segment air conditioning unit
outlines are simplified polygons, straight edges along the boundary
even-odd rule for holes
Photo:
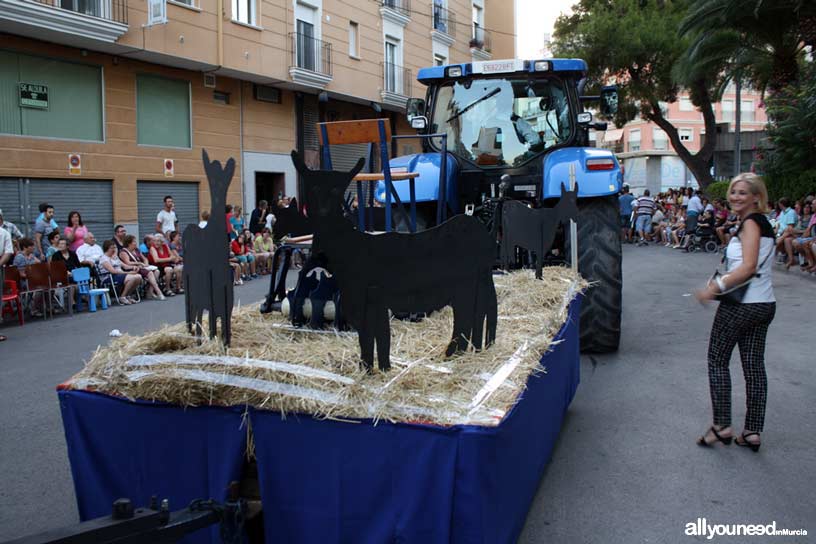
[[[259,101],[281,104],[281,93],[280,89],[274,87],[263,85],[256,85],[254,87],[254,98]]]
[[[204,76],[204,87],[211,88],[215,88],[216,86],[216,78],[215,74],[209,73],[205,73]]]

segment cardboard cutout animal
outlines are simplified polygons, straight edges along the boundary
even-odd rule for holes
[[[226,346],[231,342],[231,316],[233,305],[233,283],[232,272],[229,262],[229,247],[225,221],[219,220],[214,216],[203,229],[193,223],[184,230],[183,241],[185,261],[183,271],[185,290],[185,313],[188,330],[192,333],[194,328],[197,337],[203,333],[201,325],[204,309],[209,311],[209,337],[214,338],[217,333],[217,320],[221,320],[222,340]],[[205,149],[201,152],[210,190],[212,211],[226,209],[227,191],[235,170],[235,162],[233,158],[228,159],[225,169],[218,160],[211,162]]]
[[[536,278],[542,279],[542,268],[544,258],[552,246],[557,228],[560,223],[566,223],[571,219],[575,220],[578,216],[577,199],[578,186],[572,191],[567,191],[562,182],[561,187],[561,197],[555,207],[533,209],[516,200],[503,201],[501,213],[502,236],[501,245],[501,259],[503,267],[508,268],[514,259],[515,247],[519,246],[534,254],[536,258]]]
[[[304,181],[310,220],[315,232],[313,251],[325,253],[340,290],[339,311],[358,332],[362,362],[370,370],[373,366],[375,344],[379,369],[390,369],[390,334],[389,311],[409,313],[431,312],[452,305],[454,317],[453,336],[446,350],[446,356],[466,349],[471,342],[477,350],[496,341],[497,303],[492,271],[496,242],[476,218],[460,214],[438,226],[415,234],[399,233],[368,234],[356,230],[353,223],[343,215],[342,205],[346,188],[365,163],[362,158],[351,172],[310,170],[294,150],[291,158]]]

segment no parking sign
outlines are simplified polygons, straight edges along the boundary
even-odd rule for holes
[[[174,177],[174,163],[173,159],[164,159],[164,177]]]
[[[80,154],[74,153],[68,155],[69,163],[69,175],[81,175],[81,158]]]

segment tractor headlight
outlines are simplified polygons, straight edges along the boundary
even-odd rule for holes
[[[461,66],[452,66],[447,69],[447,76],[450,77],[461,77],[462,75],[462,70]]]
[[[549,71],[550,67],[550,63],[547,61],[535,61],[534,64],[534,71]]]

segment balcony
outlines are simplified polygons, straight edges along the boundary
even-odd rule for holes
[[[411,90],[412,74],[411,70],[388,62],[384,62],[380,64],[383,77],[381,96],[383,103],[402,108],[406,105],[407,98],[411,96]]]
[[[383,18],[404,27],[410,22],[411,8],[410,0],[380,0],[380,12]]]
[[[490,60],[492,57],[491,53],[492,49],[492,42],[490,33],[474,22],[472,36],[469,45],[472,56],[479,60]]]
[[[291,64],[289,70],[290,76],[294,82],[313,87],[325,88],[332,79],[332,47],[331,43],[316,39],[309,35],[292,32],[288,34],[291,47]]]
[[[431,35],[433,39],[445,45],[452,46],[454,42],[456,22],[455,15],[453,12],[439,4],[434,3],[432,7],[433,8],[432,25]]]
[[[6,32],[74,46],[90,46],[99,42],[114,43],[128,31],[128,9],[127,0],[0,0],[0,32]]]

